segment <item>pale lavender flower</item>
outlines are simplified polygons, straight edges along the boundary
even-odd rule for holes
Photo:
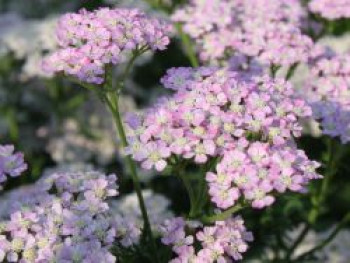
[[[169,34],[171,30],[170,26],[164,22],[156,19],[149,18],[143,13],[135,9],[117,9],[101,8],[92,12],[82,10],[78,13],[68,13],[61,17],[58,23],[57,32],[57,37],[60,49],[45,59],[43,65],[43,69],[50,74],[62,72],[68,75],[73,76],[84,82],[98,84],[103,84],[105,75],[105,65],[110,64],[121,64],[134,50],[164,50],[169,43]]]
[[[350,2],[347,0],[311,0],[308,5],[311,12],[319,14],[324,18],[330,20],[334,20],[344,18],[350,18]]]
[[[252,233],[246,230],[243,219],[240,217],[231,218],[224,221],[217,221],[213,226],[198,226],[194,228],[182,218],[178,217],[165,221],[160,230],[163,236],[161,240],[163,244],[170,245],[177,256],[170,262],[204,262],[206,263],[235,261],[243,259],[242,254],[246,252],[248,248],[248,242],[253,241]],[[192,233],[195,232],[195,235],[187,235],[186,231],[190,229]],[[196,242],[197,246],[194,246],[194,242]]]
[[[310,73],[304,84],[302,95],[308,100],[313,110],[313,116],[320,124],[323,134],[333,137],[339,137],[344,144],[350,141],[350,105],[349,101],[350,97],[350,91],[349,87],[350,79],[350,54],[335,55],[321,56],[310,64]]]
[[[116,259],[109,250],[118,237],[109,213],[106,198],[117,195],[116,186],[116,175],[107,176],[101,173],[91,171],[84,173],[57,173],[38,182],[35,186],[38,192],[47,190],[46,195],[41,192],[41,198],[36,197],[30,202],[31,206],[27,207],[19,205],[18,210],[12,213],[7,221],[1,222],[1,230],[4,235],[0,240],[0,257],[10,262],[111,262],[116,262]],[[27,199],[32,198],[28,194]]]
[[[21,153],[15,153],[14,150],[14,146],[12,145],[0,145],[0,183],[2,183],[6,181],[8,176],[12,177],[16,177],[20,175],[26,170],[28,166],[27,165],[24,161],[23,154]]]
[[[205,163],[213,157],[223,156],[227,151],[247,146],[249,137],[276,145],[282,145],[293,138],[301,135],[300,118],[311,116],[311,109],[303,99],[295,93],[291,84],[281,79],[273,80],[266,76],[257,76],[250,78],[243,77],[237,72],[207,68],[192,69],[188,68],[170,69],[162,81],[166,88],[175,90],[175,94],[171,97],[159,100],[157,104],[145,112],[143,116],[137,116],[136,125],[131,123],[128,140],[130,145],[126,150],[126,154],[130,155],[136,160],[142,163],[142,168],[149,169],[155,167],[157,171],[162,171],[171,160],[171,156],[176,155],[181,158],[189,159],[198,164]],[[176,81],[179,73],[181,81]]]
[[[215,64],[221,63],[232,55],[239,56],[247,56],[249,59],[245,61],[237,61],[234,63],[241,62],[240,69],[246,68],[248,70],[253,67],[256,60],[265,66],[278,65],[289,66],[299,62],[306,61],[313,44],[311,38],[301,32],[301,26],[307,15],[299,0],[253,0],[247,1],[243,0],[229,1],[231,0],[213,1],[190,0],[187,5],[175,12],[171,18],[176,22],[183,23],[183,30],[195,39],[199,50],[199,55],[202,60],[211,62]],[[252,66],[248,64],[252,62]]]

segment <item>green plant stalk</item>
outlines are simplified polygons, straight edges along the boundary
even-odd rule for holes
[[[290,66],[288,70],[285,78],[287,79],[285,80],[288,80],[293,76],[295,71],[299,64],[298,63],[294,63],[294,64]]]
[[[127,164],[130,170],[131,175],[136,193],[139,201],[139,204],[144,223],[144,227],[145,233],[149,236],[149,240],[151,243],[151,247],[155,256],[155,262],[159,262],[158,259],[156,246],[151,227],[147,211],[142,193],[141,186],[137,174],[136,166],[134,162],[128,154],[125,158]],[[122,120],[119,109],[119,95],[115,92],[112,91],[107,94],[105,98],[108,106],[113,116],[122,147],[124,148],[128,146],[128,144]]]
[[[190,208],[189,217],[192,218],[195,216],[195,201],[196,203],[195,193],[193,188],[191,184],[191,177],[185,174],[186,163],[184,160],[180,160],[177,156],[174,155],[173,158],[174,164],[176,164],[173,168],[173,172],[180,178],[183,183],[188,194],[189,199],[190,203]]]
[[[121,77],[117,84],[117,89],[113,88],[112,70],[112,66],[107,66],[106,69],[105,84],[103,85],[103,89],[102,93],[97,91],[100,96],[102,96],[113,116],[115,125],[119,136],[122,147],[124,148],[128,146],[128,144],[122,118],[120,114],[119,99],[119,95],[124,85],[124,82],[130,71],[133,64],[137,57],[146,51],[148,49],[141,48],[135,52],[125,68],[124,72]],[[155,262],[159,262],[155,241],[153,236],[149,218],[142,193],[141,185],[137,173],[136,164],[128,154],[125,159],[130,171],[134,187],[137,195],[142,216],[144,224],[144,233],[148,235],[151,246],[152,251],[155,257]]]
[[[8,123],[9,127],[9,131],[10,137],[13,142],[17,142],[19,138],[19,126],[17,120],[16,113],[15,109],[11,108],[7,110],[7,118],[6,116]]]
[[[176,23],[175,26],[180,36],[183,46],[188,57],[193,68],[194,67],[198,67],[199,65],[199,63],[194,50],[193,47],[193,46],[189,37],[185,32],[183,32],[182,26],[180,23]]]
[[[197,197],[194,203],[194,212],[196,215],[201,212],[201,210],[205,204],[207,199],[205,194],[206,192],[205,175],[205,173],[201,173],[200,176],[200,181],[198,185],[199,190],[197,194]]]
[[[198,191],[194,206],[195,206],[194,211],[196,215],[201,213],[202,208],[204,207],[207,201],[207,186],[205,178],[206,177],[206,173],[212,170],[215,166],[217,163],[218,158],[213,158],[215,159],[211,159],[207,165],[202,166],[202,168],[200,174],[200,180],[198,186]]]
[[[133,64],[137,58],[139,56],[148,50],[147,46],[143,46],[138,48],[133,54],[132,58],[128,62],[124,71],[120,79],[119,78],[116,89],[113,84],[112,65],[106,65],[105,81],[102,86],[96,86],[92,84],[82,82],[74,78],[67,76],[67,78],[87,89],[96,93],[96,95],[106,103],[108,108],[112,114],[117,131],[119,137],[123,148],[127,147],[128,144],[119,107],[119,95],[124,86],[125,80],[129,74]],[[144,224],[144,233],[148,235],[152,251],[155,257],[155,262],[158,263],[159,261],[155,240],[152,231],[147,211],[142,193],[141,185],[138,178],[136,164],[128,154],[125,159],[130,171],[132,179],[138,199]]]
[[[192,186],[189,178],[181,171],[179,173],[179,177],[181,178],[183,182],[189,197],[190,203],[190,209],[189,216],[190,218],[194,218],[196,213],[195,204],[196,202],[195,193]]]
[[[204,216],[201,218],[202,222],[207,223],[212,223],[216,221],[222,221],[226,219],[231,216],[235,213],[244,208],[245,206],[241,204],[236,204],[236,205],[221,213],[209,216]]]
[[[336,156],[335,142],[332,138],[327,138],[327,146],[328,150],[327,167],[325,173],[324,178],[322,182],[321,188],[317,195],[316,195],[313,203],[313,207],[309,215],[309,222],[312,226],[316,222],[319,216],[321,207],[326,198],[331,181],[334,175],[336,174],[337,170],[337,162],[340,157],[340,153],[338,152],[338,156]]]
[[[275,78],[279,69],[282,67],[278,65],[271,65],[270,68],[270,73],[273,79],[274,78]]]

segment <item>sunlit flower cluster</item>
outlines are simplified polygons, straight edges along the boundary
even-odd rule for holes
[[[209,194],[217,207],[224,209],[232,207],[241,196],[252,203],[254,208],[260,208],[273,204],[272,191],[284,192],[288,189],[294,191],[302,191],[309,180],[320,177],[315,171],[319,164],[308,160],[304,152],[297,149],[293,141],[293,136],[300,136],[301,128],[298,122],[299,118],[311,116],[311,110],[304,100],[297,97],[289,83],[280,79],[272,80],[268,77],[257,77],[250,80],[240,78],[233,72],[211,68],[192,69],[188,68],[171,69],[162,80],[164,87],[177,91],[171,98],[163,98],[155,107],[150,109],[142,116],[130,116],[128,123],[131,129],[129,134],[134,133],[129,139],[130,145],[125,152],[141,163],[143,168],[161,171],[178,159],[190,159],[197,164],[206,163],[216,158],[223,158],[216,168],[216,173],[208,173]]]
[[[318,14],[325,18],[330,20],[334,20],[342,18],[350,18],[350,2],[347,0],[313,0],[309,2],[309,7],[310,11]]]
[[[306,14],[298,0],[259,0],[247,1],[243,0],[233,1],[211,1],[191,0],[190,4],[179,10],[173,16],[173,21],[184,23],[184,31],[194,38],[199,46],[200,54],[201,59],[205,61],[223,59],[235,52],[241,53],[250,57],[254,57],[265,65],[279,65],[288,66],[301,61],[306,61],[309,51],[312,46],[312,40],[307,36],[301,33],[300,26]]]
[[[169,42],[168,33],[171,31],[169,25],[164,23],[160,20],[149,18],[144,14],[135,9],[114,9],[102,8],[92,12],[83,10],[78,13],[69,13],[60,18],[57,30],[57,38],[61,49],[54,53],[45,61],[43,66],[46,71],[51,73],[62,72],[68,75],[73,76],[84,82],[100,84],[104,81],[105,75],[105,65],[110,64],[118,64],[124,61],[125,57],[129,55],[132,51],[141,50],[145,51],[146,49],[159,50],[165,49]]]
[[[136,194],[134,193],[126,196],[118,200],[114,200],[109,203],[112,223],[117,231],[117,237],[121,239],[120,242],[125,248],[139,243],[144,225]],[[151,227],[153,232],[156,233],[159,231],[159,225],[163,223],[164,221],[173,217],[173,213],[169,210],[170,202],[167,198],[150,190],[144,190],[142,193],[145,201],[145,205],[149,214]]]
[[[12,177],[16,177],[20,175],[27,169],[27,165],[24,161],[23,154],[19,152],[14,152],[14,146],[12,145],[0,145],[0,183],[4,183],[7,179],[8,176]]]
[[[135,160],[142,162],[142,167],[148,169],[155,167],[159,172],[165,168],[172,154],[186,159],[190,159],[199,164],[207,162],[209,157],[221,156],[227,151],[249,144],[250,139],[271,142],[274,146],[283,144],[294,136],[299,136],[301,131],[298,121],[299,117],[306,117],[311,115],[311,110],[303,100],[295,97],[291,85],[283,80],[272,80],[267,77],[258,78],[251,81],[242,81],[232,72],[224,70],[216,70],[212,68],[201,68],[197,70],[188,68],[170,69],[168,73],[162,80],[165,88],[177,90],[173,97],[161,99],[157,105],[146,112],[144,116],[129,118],[129,124],[132,129],[129,140],[131,146],[126,149],[126,153],[131,154]]]
[[[220,208],[225,209],[235,205],[237,201],[242,197],[252,203],[252,207],[257,208],[262,208],[270,205],[275,201],[274,192],[282,193],[288,190],[302,192],[309,181],[321,177],[314,171],[320,165],[313,161],[309,161],[304,152],[295,148],[295,146],[287,147],[282,147],[276,146],[272,147],[267,143],[255,142],[246,146],[240,147],[230,151],[225,152],[223,159],[216,167],[216,173],[208,172],[206,178],[209,184],[209,193],[213,202]]]
[[[309,101],[313,108],[314,118],[320,121],[321,127],[324,134],[334,137],[339,137],[344,144],[350,141],[350,88],[350,54],[343,54],[327,58],[320,58],[315,64],[311,66],[310,73],[302,92]]]
[[[239,217],[232,218],[225,221],[216,221],[214,225],[194,228],[182,218],[178,217],[167,221],[161,226],[161,231],[163,236],[162,243],[166,245],[171,245],[173,250],[177,257],[171,260],[170,262],[175,263],[190,262],[199,263],[228,262],[237,261],[242,259],[242,254],[246,252],[248,248],[248,242],[252,241],[253,237],[251,232],[246,231],[243,219]],[[192,229],[196,234],[195,235],[187,234],[186,231]]]
[[[118,194],[115,175],[106,175],[93,171],[85,173],[59,173],[40,180],[35,190],[40,193],[40,198],[35,197],[28,208],[23,202],[21,207],[10,215],[9,219],[2,222],[0,248],[1,262],[5,259],[10,262],[115,262],[115,257],[108,251],[115,239],[116,231],[112,226],[107,212],[108,206],[105,199]],[[43,189],[47,190],[45,195]],[[28,199],[32,197],[27,194]]]

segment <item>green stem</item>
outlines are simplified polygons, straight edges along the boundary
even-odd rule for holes
[[[287,79],[285,80],[289,80],[293,75],[298,65],[298,63],[294,63],[288,70],[285,78]]]
[[[345,225],[349,222],[350,222],[350,212],[346,214],[333,231],[328,237],[316,246],[298,257],[299,258],[295,259],[295,262],[302,262],[300,261],[309,256],[310,256],[319,250],[323,249],[323,248],[331,242],[337,235]]]
[[[117,89],[114,89],[113,85],[112,72],[112,65],[106,65],[105,81],[102,86],[97,86],[90,84],[82,82],[74,78],[70,78],[71,80],[92,91],[97,93],[97,94],[107,105],[113,116],[116,128],[123,148],[127,147],[128,144],[125,131],[123,126],[123,122],[120,114],[119,103],[119,96],[120,92],[124,86],[125,79],[129,74],[133,64],[137,57],[147,51],[148,49],[145,45],[144,47],[140,47],[134,52],[132,57],[128,63],[121,77],[118,81]],[[153,235],[147,211],[142,193],[141,185],[137,173],[136,164],[128,154],[125,159],[130,171],[132,179],[138,199],[144,224],[144,233],[148,235],[151,246],[152,252],[155,258],[155,262],[158,263],[159,261],[156,245]]]
[[[279,69],[282,67],[278,65],[271,65],[270,68],[270,73],[273,79],[274,78],[275,78]]]
[[[186,53],[189,59],[192,66],[193,67],[198,67],[199,65],[199,63],[194,50],[193,47],[193,46],[189,37],[185,32],[183,32],[182,26],[180,23],[176,23],[175,26],[179,34]]]
[[[142,216],[143,217],[145,233],[149,235],[150,240],[152,249],[155,257],[155,262],[159,262],[157,254],[156,244],[155,243],[148,215],[144,200],[142,193],[141,186],[137,174],[136,166],[134,162],[128,154],[125,159],[130,171],[135,189],[138,198]],[[105,98],[108,106],[114,118],[115,123],[121,143],[123,148],[128,146],[128,144],[120,113],[119,110],[119,96],[116,92],[112,92],[108,93]]]
[[[9,131],[10,137],[13,142],[17,142],[19,138],[19,127],[16,114],[16,110],[13,108],[9,109],[8,108],[7,115],[7,119],[9,127]]]
[[[198,194],[194,204],[194,208],[195,214],[198,214],[206,202],[206,198],[207,199],[205,194],[206,192],[205,174],[205,172],[200,174],[200,181],[198,187]]]
[[[141,48],[137,50],[133,53],[133,55],[126,66],[126,67],[123,74],[122,75],[120,81],[118,81],[118,86],[119,84],[118,90],[122,89],[124,84],[125,80],[130,73],[132,67],[134,63],[138,56],[139,56],[148,50],[147,48]]]
[[[238,211],[244,208],[245,207],[241,204],[238,204],[221,213],[209,216],[204,216],[200,219],[205,223],[212,223],[216,221],[222,221],[226,219],[231,216]]]
[[[124,85],[125,79],[129,74],[132,66],[137,57],[148,50],[142,47],[134,52],[133,56],[128,63],[121,78],[118,82],[117,90],[113,89],[112,67],[107,66],[106,70],[105,83],[103,87],[103,91],[102,95],[107,105],[113,116],[116,128],[123,148],[127,147],[128,143],[121,115],[120,114],[119,99],[119,95]],[[144,224],[144,233],[148,235],[152,251],[155,258],[155,262],[159,263],[159,260],[155,240],[152,231],[150,222],[142,192],[141,185],[137,173],[136,165],[130,155],[126,155],[125,159],[130,171],[134,187],[137,195],[142,216]]]
[[[171,15],[173,12],[174,7],[166,4],[161,0],[145,0],[150,6],[151,7],[157,10],[159,10],[166,13],[167,15]],[[173,2],[172,4],[174,4]]]
[[[179,173],[179,177],[181,178],[188,193],[190,201],[190,209],[189,216],[190,218],[194,218],[196,213],[196,208],[195,206],[196,200],[193,188],[190,181],[190,177],[189,179],[181,170]]]
[[[194,190],[191,183],[191,178],[189,174],[185,174],[186,167],[186,163],[187,164],[185,160],[182,160],[176,156],[173,156],[174,163],[175,165],[173,169],[174,173],[181,179],[187,191],[190,203],[190,207],[189,218],[194,218],[196,214],[196,205],[195,207],[196,202],[196,198]]]
[[[218,158],[212,158],[207,164],[207,165],[202,166],[202,169],[201,169],[198,187],[199,190],[198,191],[197,197],[195,201],[195,211],[196,215],[200,213],[202,209],[205,205],[207,201],[207,186],[205,176],[206,178],[206,173],[212,170],[215,165],[217,164]]]
[[[335,145],[336,142],[332,139],[331,138],[327,138],[327,145],[328,151],[326,171],[325,172],[320,191],[314,197],[313,203],[313,207],[310,212],[309,217],[309,222],[311,225],[315,224],[320,214],[320,212],[322,205],[326,198],[329,186],[334,175],[336,174],[337,170],[337,162],[341,156],[341,152],[336,152]]]

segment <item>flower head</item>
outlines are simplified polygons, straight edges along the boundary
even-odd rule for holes
[[[308,5],[311,12],[319,14],[323,17],[329,20],[334,20],[342,18],[349,18],[350,16],[350,5],[349,1],[345,0],[311,0]]]
[[[161,240],[164,245],[171,245],[177,257],[170,262],[204,262],[208,263],[219,262],[225,262],[228,260],[242,260],[242,254],[248,250],[248,242],[253,241],[252,233],[246,230],[243,219],[240,217],[231,218],[224,221],[217,221],[214,225],[208,226],[199,226],[194,228],[182,218],[178,217],[165,221],[160,230],[163,236]],[[190,229],[197,234],[194,235],[187,235],[186,231]],[[198,246],[193,244],[198,242]]]
[[[175,94],[170,98],[162,99],[152,108],[139,117],[137,126],[133,125],[129,126],[130,134],[129,139],[130,145],[125,152],[141,163],[143,168],[150,169],[154,166],[158,172],[164,170],[173,155],[186,159],[190,159],[199,164],[206,163],[210,158],[222,156],[228,151],[237,148],[245,148],[249,140],[259,140],[276,145],[284,144],[295,136],[300,136],[301,127],[298,123],[299,118],[311,116],[311,110],[304,100],[296,96],[291,85],[283,80],[273,80],[266,76],[256,77],[251,79],[241,78],[237,73],[227,70],[220,70],[212,68],[205,68],[193,69],[180,68],[170,70],[162,80],[165,87],[175,90]],[[178,73],[182,81],[176,81]]]
[[[14,150],[14,146],[12,145],[0,145],[0,182],[2,183],[6,181],[8,176],[12,177],[16,177],[20,175],[27,169],[27,165],[24,161],[23,154],[21,153],[15,153]]]
[[[310,65],[310,77],[306,80],[303,94],[313,108],[313,117],[320,122],[322,131],[323,133],[332,137],[339,137],[344,144],[350,141],[350,105],[349,101],[350,97],[350,90],[349,86],[350,80],[350,54],[345,54],[343,55],[336,55],[320,58]]]
[[[189,4],[175,12],[172,18],[174,21],[183,23],[184,31],[194,38],[198,44],[200,59],[216,63],[228,58],[227,55],[241,57],[241,55],[249,57],[249,60],[254,57],[251,68],[249,61],[240,61],[236,59],[235,63],[240,62],[240,66],[250,69],[255,66],[257,60],[264,65],[270,66],[275,65],[289,66],[299,62],[306,61],[310,50],[313,44],[311,38],[303,34],[300,29],[302,21],[306,16],[306,13],[298,0],[255,0],[247,1],[243,0],[233,1],[228,0],[216,1],[210,1],[192,0]]]
[[[36,192],[40,192],[41,199],[27,193],[26,199],[34,199],[30,201],[26,200],[32,206],[19,205],[17,211],[13,212],[7,220],[1,222],[2,226],[1,232],[4,238],[0,239],[0,255],[2,259],[6,258],[10,262],[95,262],[116,262],[115,257],[108,251],[116,239],[116,230],[112,225],[110,216],[107,211],[108,206],[106,202],[106,197],[118,195],[116,191],[110,190],[116,188],[116,175],[106,175],[93,171],[84,173],[57,173],[41,180],[34,187]]]
[[[169,43],[168,35],[170,31],[170,26],[156,19],[149,18],[143,13],[135,9],[117,9],[101,8],[92,12],[82,10],[78,13],[69,13],[61,17],[58,23],[57,32],[57,37],[60,49],[47,58],[43,64],[43,69],[49,73],[62,72],[68,75],[73,76],[84,82],[91,83],[100,84],[104,81],[106,64],[118,64],[124,61],[130,53],[148,50],[164,50]]]

